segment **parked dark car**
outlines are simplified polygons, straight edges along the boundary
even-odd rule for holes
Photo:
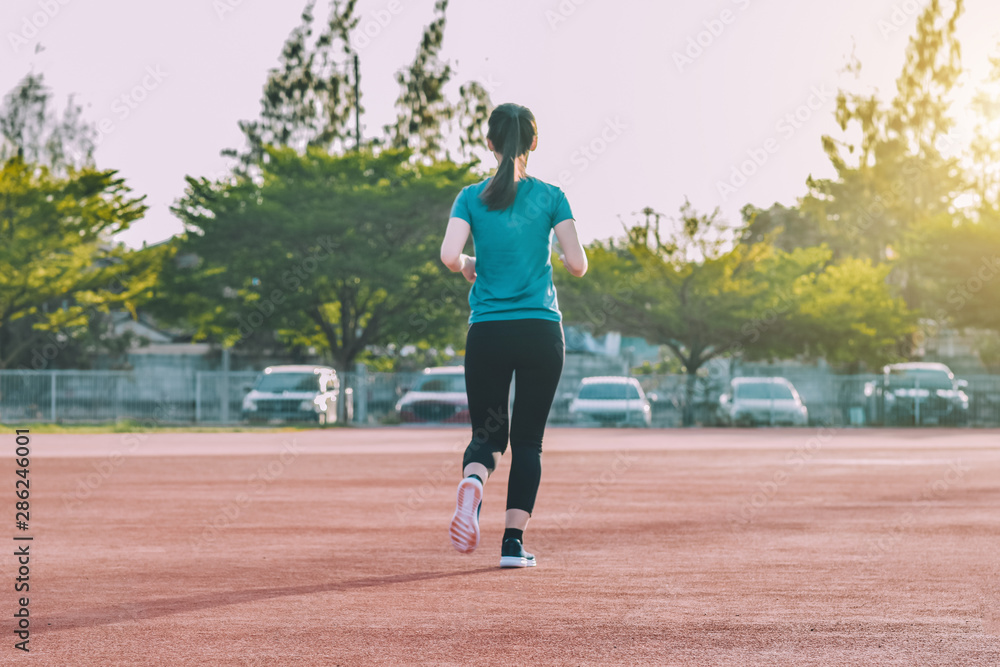
[[[407,423],[471,423],[470,419],[465,381],[464,366],[426,368],[412,389],[403,396],[395,406],[400,421]]]
[[[868,423],[887,426],[926,425],[967,425],[969,413],[969,398],[964,389],[968,384],[963,380],[957,380],[949,367],[941,363],[919,362],[892,364],[884,367],[882,375],[876,380],[866,383],[864,390]]]
[[[340,391],[340,382],[334,369],[323,366],[299,365],[285,365],[266,368],[249,389],[242,406],[242,418],[246,421],[309,421],[321,424],[334,423],[337,419],[337,403]]]

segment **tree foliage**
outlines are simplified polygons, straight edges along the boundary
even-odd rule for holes
[[[823,246],[784,251],[764,242],[733,243],[741,231],[724,228],[716,214],[701,215],[685,203],[673,229],[662,229],[662,216],[646,208],[643,219],[626,230],[625,239],[596,242],[587,249],[591,267],[586,281],[559,281],[560,297],[569,321],[602,332],[614,330],[671,348],[688,374],[688,398],[684,424],[691,424],[695,374],[711,359],[722,356],[756,359],[822,356],[835,363],[865,362],[877,366],[897,356],[899,342],[912,330],[912,318],[900,299],[893,297],[886,282],[887,267],[876,267],[866,260],[850,259],[834,264],[831,251]]]
[[[440,60],[440,51],[443,44],[448,0],[435,0],[435,19],[425,28],[413,62],[406,68],[396,73],[395,78],[401,90],[396,105],[398,114],[395,124],[385,127],[391,147],[412,149],[416,154],[431,158],[445,158],[443,127],[452,122],[456,109],[447,99],[444,88],[451,78],[452,70],[450,63]]]
[[[460,127],[459,154],[469,153],[473,141],[485,140],[481,129],[492,107],[487,91],[475,81],[461,85],[457,104],[444,95],[454,71],[440,56],[446,22],[447,0],[435,2],[435,18],[425,30],[412,65],[396,74],[400,89],[397,122],[359,148],[351,136],[356,104],[351,36],[358,24],[355,0],[335,0],[325,26],[317,29],[313,1],[306,6],[300,26],[286,39],[278,66],[268,74],[258,120],[240,122],[248,148],[225,153],[240,159],[232,177],[215,182],[193,178],[174,209],[188,231],[177,243],[179,256],[201,258],[196,271],[170,266],[153,307],[162,318],[189,325],[198,337],[234,344],[324,350],[338,367],[346,369],[369,348],[398,352],[405,345],[458,342],[454,335],[467,315],[463,304],[467,290],[450,275],[446,280],[436,260],[450,206],[458,189],[471,181],[470,165],[460,167],[450,160],[450,127]],[[284,279],[321,247],[333,248],[315,271],[290,281]],[[270,290],[279,290],[282,304],[267,303]],[[262,318],[256,327],[248,318]]]
[[[186,194],[173,210],[185,223],[186,233],[177,251],[200,258],[200,264],[192,271],[171,270],[172,283],[164,285],[160,296],[174,313],[181,314],[197,328],[197,338],[217,338],[231,345],[264,329],[275,329],[286,345],[311,345],[326,351],[336,367],[348,370],[368,345],[395,349],[422,340],[454,342],[468,311],[461,307],[467,292],[457,286],[437,260],[445,220],[456,192],[472,180],[467,167],[441,161],[430,165],[412,164],[408,150],[363,151],[334,157],[319,149],[309,149],[304,156],[289,148],[271,148],[259,179],[243,178],[224,184],[189,177]]]
[[[990,58],[991,73],[988,79],[977,92],[973,99],[972,111],[978,116],[973,139],[969,148],[968,167],[970,186],[981,214],[991,215],[1000,214],[1000,54]],[[996,47],[1000,53],[1000,44]]]
[[[108,313],[110,308],[126,308],[133,312],[155,280],[157,267],[165,250],[134,252],[110,242],[111,235],[129,228],[147,210],[142,198],[136,198],[114,170],[70,169],[62,178],[46,167],[28,163],[20,158],[11,158],[0,169],[0,345],[0,368],[52,366],[53,356],[44,354],[41,361],[31,351],[43,340],[58,340],[60,349],[68,344],[68,339],[86,334],[96,313]]]
[[[319,148],[335,155],[358,147],[358,140],[353,135],[357,112],[363,115],[364,109],[357,95],[364,92],[359,82],[356,94],[353,63],[355,52],[349,39],[360,23],[356,11],[356,0],[334,0],[328,19],[321,29],[316,27],[315,3],[311,0],[303,11],[302,22],[288,37],[282,49],[278,65],[269,72],[261,102],[261,113],[259,119],[239,122],[247,143],[243,150],[229,149],[223,155],[238,158],[244,172],[267,158],[266,146],[287,146],[303,153],[309,148]],[[440,57],[445,33],[448,0],[437,0],[434,6],[434,19],[424,30],[413,61],[394,75],[401,91],[396,102],[397,120],[383,128],[383,135],[362,139],[362,143],[409,150],[415,158],[426,160],[469,160],[472,148],[486,143],[482,128],[492,109],[492,103],[484,86],[474,80],[461,84],[457,102],[449,101],[445,90],[454,74],[451,64]],[[453,153],[448,139],[455,130],[458,135],[457,152]]]
[[[895,98],[887,104],[876,95],[839,91],[835,117],[845,137],[823,136],[823,147],[838,175],[832,179],[808,179],[809,193],[802,203],[803,211],[816,219],[821,235],[839,256],[852,255],[867,257],[878,263],[888,258],[910,228],[926,217],[950,212],[955,196],[966,184],[958,159],[953,153],[957,143],[951,133],[954,123],[949,110],[950,96],[961,74],[960,49],[956,34],[957,22],[963,11],[963,0],[954,0],[949,12],[940,0],[931,0],[918,19],[916,33],[908,44],[904,67],[897,81]]]
[[[986,208],[976,220],[940,216],[925,221],[908,236],[901,261],[906,265],[912,283],[910,291],[919,296],[919,311],[928,322],[928,334],[936,333],[939,329],[947,327],[985,329],[1000,333],[1000,250],[1000,212]]]
[[[70,98],[61,116],[52,110],[52,92],[45,86],[43,74],[29,73],[5,96],[0,111],[0,165],[15,157],[19,157],[28,163],[43,165],[56,174],[65,175],[67,168],[72,167],[93,166],[94,137],[96,133],[93,127],[83,120],[81,107]]]
[[[350,59],[352,55],[349,36],[359,21],[355,14],[356,0],[333,0],[329,18],[319,30],[315,25],[315,0],[310,0],[303,11],[301,24],[292,31],[283,46],[278,66],[269,71],[264,87],[259,119],[239,122],[247,144],[244,150],[229,149],[223,154],[239,158],[241,168],[246,169],[265,160],[267,156],[266,146],[273,145],[290,147],[302,152],[314,146],[331,152],[344,151],[350,144],[350,123],[357,102],[351,77]]]

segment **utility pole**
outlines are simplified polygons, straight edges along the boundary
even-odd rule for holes
[[[360,106],[359,56],[356,51],[353,55],[354,71],[355,114],[356,116],[356,150],[360,152],[362,144],[361,131]]]

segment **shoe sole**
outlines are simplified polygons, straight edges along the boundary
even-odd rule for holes
[[[500,562],[500,568],[516,568],[533,567],[537,564],[534,559],[529,559],[521,557],[502,556]]]
[[[465,479],[458,485],[456,509],[451,521],[450,530],[451,542],[457,551],[467,554],[472,552],[477,548],[480,538],[480,530],[478,520],[478,509],[483,497],[483,487],[473,479]]]

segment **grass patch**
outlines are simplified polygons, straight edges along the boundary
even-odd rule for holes
[[[84,424],[70,424],[41,422],[8,424],[0,422],[0,431],[12,432],[16,429],[30,430],[32,434],[71,434],[104,433],[159,432],[290,432],[320,429],[348,427],[340,424],[321,426],[314,424],[297,424],[291,423],[276,425],[261,424],[257,425],[240,424],[224,425],[179,424],[150,426],[147,421],[126,419],[115,422]]]

